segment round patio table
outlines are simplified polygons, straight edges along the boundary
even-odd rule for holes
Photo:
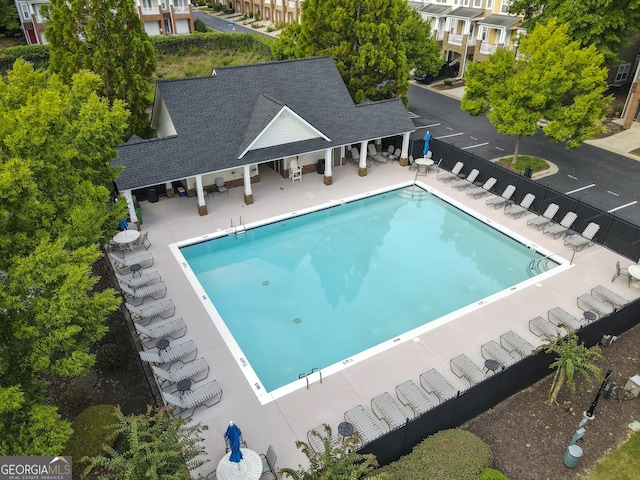
[[[238,463],[229,461],[230,453],[225,454],[219,462],[216,470],[217,480],[258,480],[262,474],[262,461],[258,453],[247,448],[240,448],[244,458]]]
[[[131,250],[135,249],[134,248],[134,242],[139,239],[140,233],[136,230],[123,230],[117,234],[113,237],[113,241],[121,245],[128,245]]]

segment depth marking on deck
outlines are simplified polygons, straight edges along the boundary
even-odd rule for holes
[[[583,190],[590,188],[595,186],[595,184],[591,184],[586,186],[564,193],[567,195]]]
[[[437,139],[447,138],[456,136],[463,135],[463,132],[459,132],[461,133],[457,133],[449,135],[434,137]]]
[[[470,149],[470,148],[474,148],[486,145],[489,143],[487,142],[483,142],[485,143],[482,143],[465,147],[462,147],[461,150]]]
[[[611,191],[607,191],[607,193],[608,193],[615,196],[619,197],[621,195],[619,194]]]
[[[634,201],[627,204],[608,210],[608,213],[611,213],[626,207],[631,206],[639,202],[635,201]]]
[[[579,179],[577,177],[570,175],[566,175],[570,178],[575,180]]]

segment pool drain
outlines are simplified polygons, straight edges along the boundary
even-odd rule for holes
[[[270,284],[270,282],[265,280],[265,281],[262,282],[262,285],[265,286],[269,286]]]
[[[294,324],[298,325],[302,323],[302,319],[298,317],[297,317],[292,320]]]

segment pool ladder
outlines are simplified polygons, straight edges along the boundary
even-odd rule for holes
[[[299,379],[305,378],[306,382],[306,388],[309,389],[309,376],[316,372],[320,373],[319,374],[320,382],[321,384],[323,381],[322,374],[319,368],[315,367],[307,374],[308,373],[303,373],[299,374]]]
[[[246,228],[242,221],[242,217],[240,217],[239,221],[239,225],[236,227],[234,224],[233,219],[231,219],[231,227],[234,231],[234,233],[236,237],[236,239],[243,238],[246,236]]]

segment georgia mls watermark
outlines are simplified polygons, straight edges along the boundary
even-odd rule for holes
[[[68,456],[4,456],[0,456],[0,480],[72,480],[72,457]]]

